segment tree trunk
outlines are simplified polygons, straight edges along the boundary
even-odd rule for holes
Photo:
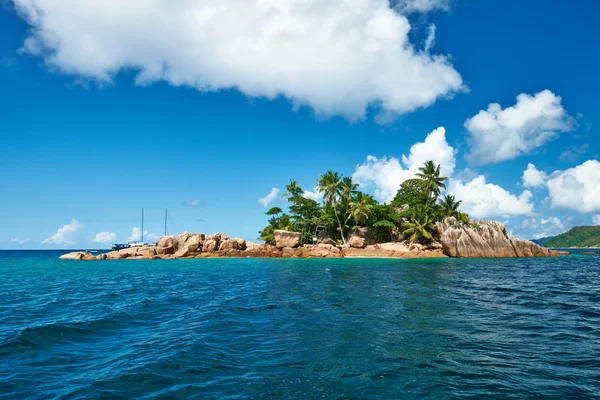
[[[338,215],[337,210],[336,203],[333,203],[334,212],[337,220],[340,231],[340,235],[341,235],[344,246],[346,244],[346,240],[344,236],[343,229]]]

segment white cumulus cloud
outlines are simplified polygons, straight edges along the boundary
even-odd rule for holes
[[[523,185],[526,187],[537,187],[545,185],[546,175],[543,171],[539,171],[534,164],[529,163],[526,170],[524,172],[522,177]]]
[[[71,223],[59,228],[55,234],[49,237],[42,242],[45,244],[70,245],[76,244],[76,237],[79,231],[83,228],[83,224],[76,220],[77,219],[72,219]]]
[[[317,190],[317,187],[313,187],[313,191],[305,190],[303,193],[303,197],[317,201],[317,202],[321,202],[323,199],[323,194]]]
[[[596,160],[589,160],[575,167],[561,171],[556,171],[549,176],[547,182],[548,192],[552,207],[557,208],[575,211],[581,213],[595,213],[600,212],[600,162]]]
[[[525,190],[518,196],[511,193],[499,186],[491,183],[487,183],[485,176],[481,175],[466,183],[459,180],[451,180],[448,192],[456,196],[457,200],[462,201],[461,206],[461,210],[466,211],[472,218],[491,218],[517,216],[529,216],[533,214],[534,206],[532,200],[533,195],[529,190]]]
[[[369,155],[365,163],[357,166],[352,176],[353,180],[360,185],[362,189],[374,188],[374,197],[381,201],[389,202],[393,199],[401,183],[408,179],[413,178],[425,161],[430,160],[441,165],[441,173],[445,176],[451,176],[455,167],[455,157],[456,151],[447,143],[444,128],[440,127],[430,133],[423,142],[416,143],[411,148],[408,156],[402,155],[402,161],[404,167],[396,157],[384,157],[380,158]]]
[[[142,232],[141,228],[137,227],[133,227],[132,230],[132,232],[129,238],[128,237],[128,241],[140,241],[142,238]],[[143,238],[145,239],[147,238],[148,232],[149,231],[145,230],[143,232],[145,237]]]
[[[394,5],[382,0],[339,0],[317,1],[295,0],[190,0],[182,1],[110,0],[100,1],[46,0],[13,0],[18,13],[30,26],[21,51],[42,58],[50,68],[81,78],[110,83],[121,70],[137,71],[136,82],[142,86],[158,81],[166,81],[175,86],[187,86],[203,91],[235,89],[250,97],[265,97],[271,99],[284,95],[295,106],[310,106],[320,115],[340,114],[350,119],[364,118],[368,106],[378,106],[383,113],[398,115],[429,106],[441,97],[449,97],[464,89],[463,81],[446,56],[416,49],[409,37],[410,23],[403,14],[447,8],[447,2],[439,0],[401,0]]]
[[[593,225],[597,226],[600,225],[600,214],[594,214],[596,215],[592,215],[592,221]]]
[[[266,207],[274,201],[277,197],[280,191],[278,188],[272,188],[272,190],[264,197],[258,199],[258,203],[259,203],[265,207]]]
[[[565,224],[557,217],[541,218],[537,219],[533,217],[524,219],[519,226],[523,236],[535,239],[556,235],[565,232],[566,230]]]
[[[100,243],[114,243],[116,240],[116,234],[112,232],[98,232],[92,240],[93,242]]]
[[[432,160],[436,164],[440,165],[441,174],[445,176],[449,176],[453,174],[455,167],[455,160],[456,150],[450,146],[446,140],[446,131],[444,127],[439,127],[426,136],[424,142],[418,142],[411,147],[408,156],[402,155],[402,162],[412,171],[416,173],[421,166],[428,160]]]
[[[524,93],[517,96],[517,103],[513,106],[504,109],[497,103],[490,104],[487,110],[483,110],[473,117],[467,120],[464,124],[470,135],[470,153],[467,158],[472,162],[480,165],[499,162],[512,159],[520,155],[526,154],[542,146],[559,135],[559,133],[572,130],[576,124],[574,119],[566,112],[561,103],[561,98],[547,89],[532,96]]]

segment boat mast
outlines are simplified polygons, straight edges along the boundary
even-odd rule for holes
[[[142,207],[142,215],[141,232],[141,241],[143,244],[144,236],[144,210]]]
[[[167,236],[167,209],[165,209],[165,213],[164,230],[164,235]]]

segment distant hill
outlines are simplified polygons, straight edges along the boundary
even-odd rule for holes
[[[542,246],[545,246],[547,242],[556,237],[554,236],[547,236],[549,237],[544,237],[536,239],[531,239],[531,241]]]
[[[543,244],[546,247],[562,248],[571,247],[600,247],[600,226],[582,226],[578,227],[575,227],[564,233],[551,238]],[[543,238],[542,240],[547,238]]]

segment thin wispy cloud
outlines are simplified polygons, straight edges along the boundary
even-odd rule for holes
[[[272,188],[272,190],[264,197],[258,199],[258,203],[259,203],[264,206],[262,207],[266,207],[270,204],[277,198],[280,191],[278,188]]]
[[[184,206],[191,207],[198,207],[204,204],[203,203],[201,200],[197,199],[193,199],[183,203]]]
[[[15,244],[22,245],[27,243],[31,240],[28,238],[24,239],[16,237],[9,239],[8,242],[10,244]]]

